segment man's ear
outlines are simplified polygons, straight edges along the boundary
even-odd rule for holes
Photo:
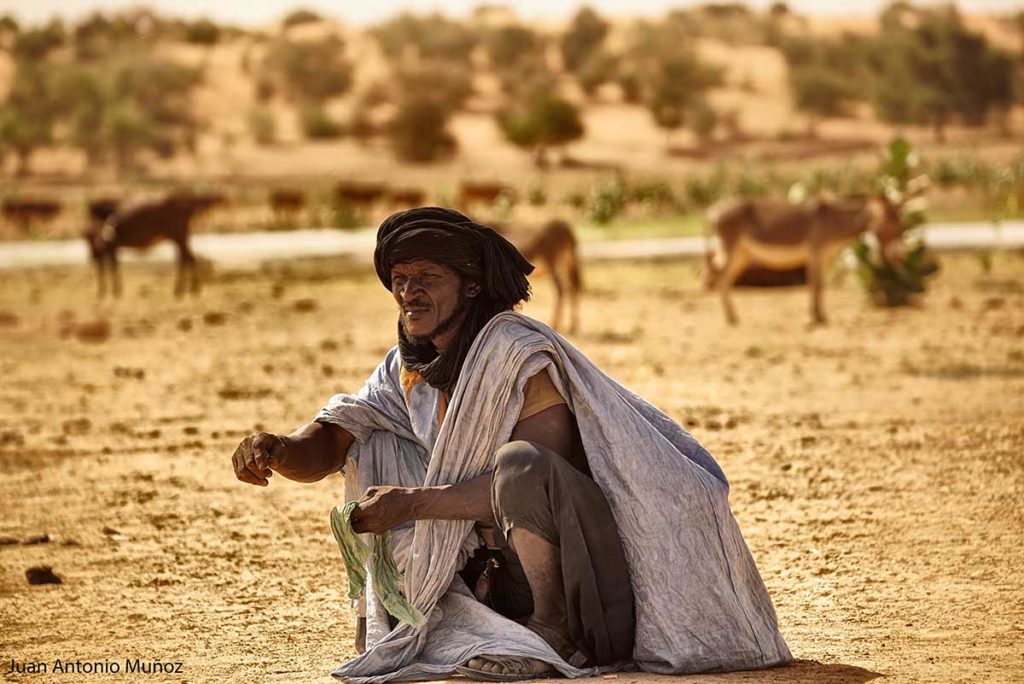
[[[481,291],[481,287],[478,283],[470,282],[466,289],[466,297],[474,297],[478,295]]]

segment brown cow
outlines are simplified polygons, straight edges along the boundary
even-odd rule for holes
[[[403,188],[401,189],[394,189],[389,192],[388,199],[393,206],[405,209],[423,206],[426,200],[426,192],[421,189],[415,188]]]
[[[304,192],[300,190],[288,189],[273,189],[269,195],[269,204],[272,210],[276,213],[294,213],[299,211],[305,206],[306,196]]]
[[[388,188],[385,184],[354,181],[339,181],[334,188],[335,201],[338,206],[350,206],[368,208],[383,200],[388,195]]]
[[[269,204],[272,211],[279,220],[289,223],[293,222],[306,204],[306,194],[302,190],[277,188],[271,191],[268,197]]]
[[[56,217],[61,211],[62,207],[60,203],[52,200],[34,199],[24,199],[10,198],[4,200],[0,207],[0,211],[5,219],[17,224],[22,233],[28,233],[32,223],[38,220],[43,221],[49,221]]]
[[[825,266],[855,237],[865,232],[873,233],[884,248],[900,238],[902,231],[899,213],[901,207],[879,194],[866,200],[839,201],[820,199],[800,204],[770,198],[725,200],[712,206],[707,213],[707,235],[714,231],[718,236],[724,263],[720,268],[715,265],[710,246],[706,254],[706,287],[719,290],[727,321],[732,325],[738,321],[730,296],[730,289],[739,275],[753,264],[776,270],[791,269],[806,265],[811,294],[811,314],[814,323],[824,323],[826,319],[822,303],[823,274]]]
[[[497,202],[500,198],[504,198],[513,203],[517,200],[518,196],[514,188],[499,182],[462,181],[459,187],[456,203],[459,210],[465,212],[470,210],[475,203],[481,202],[489,206]]]
[[[224,201],[223,196],[218,194],[199,195],[179,194],[160,199],[145,199],[125,204],[101,221],[94,221],[85,232],[92,258],[96,265],[98,278],[98,293],[101,298],[106,295],[106,271],[111,273],[113,296],[120,296],[121,282],[117,258],[118,248],[125,247],[145,250],[165,239],[172,241],[178,247],[178,267],[174,291],[176,296],[181,296],[185,289],[185,271],[187,267],[191,278],[190,289],[195,294],[199,289],[195,260],[189,245],[190,221],[198,214]],[[97,218],[102,214],[104,207],[97,205],[95,213],[91,204],[90,213]]]
[[[555,288],[555,302],[551,325],[557,329],[561,326],[562,312],[565,307],[564,301],[567,297],[570,320],[568,332],[576,332],[579,321],[579,295],[582,290],[582,278],[576,238],[569,224],[562,219],[551,219],[539,227],[513,226],[505,224],[491,224],[515,245],[523,256],[538,268],[534,275],[539,275],[546,271],[551,275]]]

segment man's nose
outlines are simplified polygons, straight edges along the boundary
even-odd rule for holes
[[[408,278],[400,289],[400,296],[406,300],[414,300],[422,290],[422,284],[418,278]]]

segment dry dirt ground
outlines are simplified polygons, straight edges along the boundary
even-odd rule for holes
[[[97,306],[87,269],[0,272],[0,537],[0,676],[15,681],[328,682],[331,668],[355,654],[343,569],[326,517],[342,491],[338,475],[309,486],[276,479],[264,490],[235,481],[228,462],[237,441],[256,427],[284,431],[309,420],[332,392],[355,390],[394,341],[394,317],[388,296],[367,271],[327,260],[265,266],[249,272],[219,272],[198,299],[172,300],[169,271],[158,267],[128,267],[124,299]],[[889,681],[1024,681],[1024,511],[1024,257],[998,254],[987,276],[976,257],[949,257],[921,308],[893,311],[869,308],[851,278],[828,293],[829,327],[805,330],[807,298],[803,289],[739,293],[740,328],[728,329],[715,299],[700,291],[693,262],[607,263],[588,268],[582,331],[571,339],[610,373],[684,423],[714,453],[731,479],[733,508],[776,604],[782,630],[799,663],[772,671],[682,678],[702,682],[865,682],[882,675]],[[4,675],[11,663],[57,660],[183,662],[181,675]],[[49,565],[64,584],[29,586],[25,569]],[[526,313],[546,319],[552,290],[542,281]],[[622,684],[670,679],[622,674]],[[46,533],[47,543],[22,543]]]

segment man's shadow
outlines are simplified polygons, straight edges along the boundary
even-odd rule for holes
[[[884,675],[860,667],[838,663],[822,663],[810,660],[796,660],[789,665],[767,669],[726,673],[687,675],[660,675],[638,672],[623,672],[598,678],[576,680],[580,682],[592,681],[607,684],[727,684],[743,682],[755,682],[759,684],[863,684]],[[559,680],[546,680],[554,683]]]

